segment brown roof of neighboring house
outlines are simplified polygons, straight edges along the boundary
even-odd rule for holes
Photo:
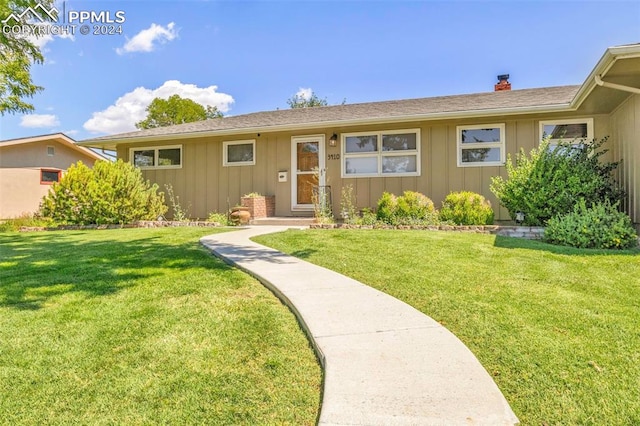
[[[396,121],[422,119],[498,114],[502,111],[512,113],[519,110],[524,113],[531,111],[559,108],[567,108],[581,86],[573,85],[555,87],[448,96],[340,105],[333,106],[265,111],[158,128],[137,131],[106,136],[86,140],[81,143],[89,146],[93,142],[161,138],[168,138],[179,135],[190,135],[195,136],[201,133],[221,134],[274,130],[297,127],[320,127],[325,124],[334,126],[375,122]]]
[[[76,141],[63,133],[53,133],[55,134],[50,134],[26,137],[6,140],[0,141],[0,148],[10,146],[26,144],[45,141],[55,141],[97,160],[106,160],[106,157],[99,154],[86,147],[77,145]]]

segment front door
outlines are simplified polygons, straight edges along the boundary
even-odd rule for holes
[[[303,211],[313,211],[313,193],[315,187],[325,185],[325,174],[324,147],[325,139],[324,135],[315,135],[317,136],[292,137],[292,210]]]

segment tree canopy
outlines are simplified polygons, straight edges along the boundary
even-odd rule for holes
[[[296,94],[287,100],[287,104],[293,109],[298,108],[302,108],[322,106],[327,106],[328,104],[327,100],[319,98],[313,91],[308,98],[300,94]]]
[[[138,129],[148,129],[205,120],[207,119],[220,118],[224,115],[214,106],[204,106],[188,98],[183,98],[176,94],[171,96],[167,99],[155,98],[146,109],[147,113],[147,118],[135,124]]]
[[[17,34],[11,31],[0,31],[0,116],[9,113],[23,113],[35,110],[34,106],[25,100],[42,91],[43,87],[33,84],[31,77],[30,68],[33,63],[43,63],[44,57],[39,47],[33,43],[33,39],[28,38],[21,34]],[[0,0],[0,19],[5,19],[12,14],[21,22],[11,22],[12,25],[28,26],[29,13],[20,18],[20,13],[30,7],[34,8],[39,4],[48,9],[53,7],[53,0]],[[47,14],[42,14],[41,19],[48,19]]]

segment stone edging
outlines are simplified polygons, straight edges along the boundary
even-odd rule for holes
[[[340,224],[312,224],[308,226],[312,229],[383,229],[416,230],[447,231],[458,232],[479,233],[522,238],[529,239],[542,239],[545,227],[521,226],[505,226],[495,225],[473,226],[432,225],[362,225]]]
[[[90,225],[62,225],[55,227],[20,227],[19,232],[51,231],[70,230],[99,230],[112,229],[135,228],[152,228],[175,227],[219,227],[222,225],[216,222],[192,221],[188,222],[168,221],[138,221],[131,224],[106,224],[98,225],[94,224]]]

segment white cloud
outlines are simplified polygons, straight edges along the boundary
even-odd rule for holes
[[[166,27],[152,23],[150,27],[141,31],[132,38],[127,40],[127,41],[122,48],[117,48],[116,52],[120,55],[131,52],[149,52],[153,51],[155,47],[154,43],[159,43],[163,44],[176,38],[178,34],[174,22],[170,22]]]
[[[296,94],[297,97],[300,98],[307,100],[309,100],[311,97],[313,93],[313,90],[310,88],[299,88],[299,90]]]
[[[217,92],[217,86],[212,86],[200,88],[193,84],[184,84],[176,80],[169,80],[156,89],[150,89],[139,87],[118,98],[115,103],[104,110],[92,113],[92,118],[84,123],[84,128],[90,132],[112,134],[132,131],[136,130],[135,123],[145,119],[147,115],[146,109],[155,97],[166,99],[172,95],[177,94],[184,98],[188,98],[204,106],[210,105],[218,108],[221,112],[226,113],[234,101],[233,96],[223,93]]]
[[[59,121],[56,115],[50,114],[32,114],[28,115],[24,115],[21,117],[20,126],[25,127],[33,128],[50,127],[54,127],[60,125]]]
[[[33,26],[42,27],[38,29],[40,35],[31,34],[26,37],[29,41],[38,47],[44,52],[48,49],[45,48],[47,44],[53,41],[57,38],[75,41],[74,35],[64,29],[65,27],[58,25],[54,27],[52,23],[48,22],[44,23],[29,22]]]

